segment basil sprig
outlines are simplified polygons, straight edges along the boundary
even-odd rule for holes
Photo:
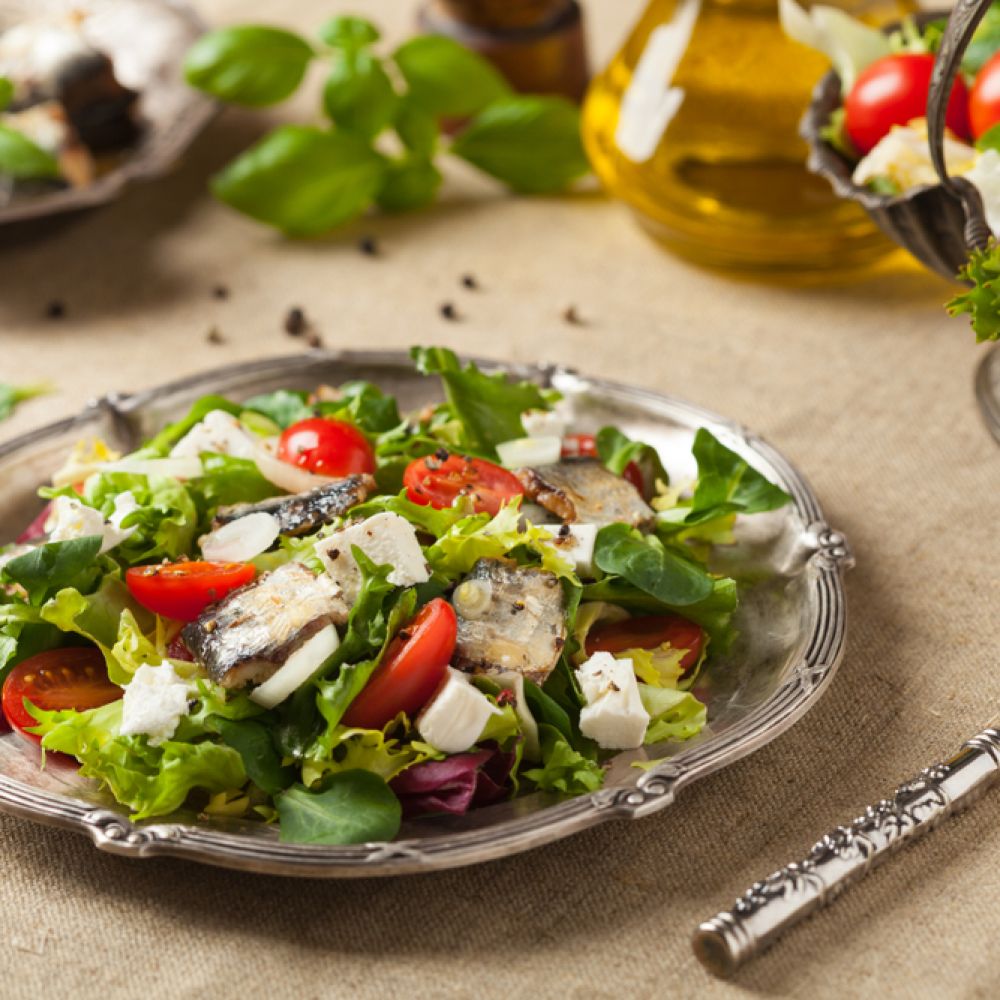
[[[329,64],[321,98],[326,123],[320,126],[283,125],[266,135],[213,178],[212,189],[219,199],[247,215],[293,236],[317,236],[358,216],[374,204],[388,212],[412,210],[434,202],[442,179],[434,157],[447,150],[520,193],[553,193],[564,189],[589,170],[580,137],[578,108],[562,98],[516,95],[491,63],[447,37],[419,36],[409,39],[386,58],[372,50],[380,36],[377,28],[364,18],[341,16],[325,22],[314,43],[284,29],[257,25],[238,26],[207,33],[189,50],[184,67],[187,83],[225,102],[258,108],[285,100],[299,87],[311,63],[321,59]],[[449,143],[441,137],[441,119],[469,118],[463,130]],[[391,129],[402,151],[389,156],[375,144]]]

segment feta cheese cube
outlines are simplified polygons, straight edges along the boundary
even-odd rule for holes
[[[356,546],[376,565],[390,564],[393,568],[387,580],[397,586],[409,586],[430,580],[430,571],[412,525],[397,513],[383,512],[330,534],[316,543],[315,550],[324,564],[326,571],[349,604],[357,598],[361,583],[361,572],[352,554],[352,546]]]
[[[642,704],[632,660],[628,658],[618,659],[606,652],[597,652],[577,669],[576,675],[587,703],[580,713],[580,732],[607,749],[634,749],[641,746],[651,717]]]
[[[443,753],[460,753],[468,750],[477,742],[490,716],[502,713],[485,695],[472,685],[465,674],[449,667],[447,677],[434,696],[417,718],[416,729],[422,739]]]
[[[551,543],[560,553],[571,560],[578,575],[582,577],[589,577],[594,575],[593,561],[596,538],[599,526],[595,524],[581,522],[562,526],[558,529],[552,529],[555,537]]]
[[[109,523],[105,521],[99,510],[88,506],[78,499],[65,496],[55,497],[46,526],[50,541],[63,541],[95,535],[102,537],[101,553],[107,552],[131,536],[136,530],[135,526],[125,529],[120,528],[121,521],[138,506],[131,491],[126,491],[115,498],[115,508]]]
[[[548,437],[552,436],[561,438],[565,435],[568,425],[567,417],[557,409],[549,410],[532,409],[521,412],[521,422],[526,434],[531,437]]]
[[[224,410],[212,410],[198,423],[193,426],[174,446],[170,453],[171,458],[197,457],[206,452],[228,455],[235,457],[253,459],[257,450],[256,444],[237,418]]]
[[[124,735],[147,734],[150,745],[157,746],[174,735],[179,719],[189,713],[189,683],[178,676],[170,662],[166,661],[157,665],[143,664],[137,669],[124,693],[120,733]]]
[[[510,440],[497,444],[496,449],[502,465],[507,468],[514,469],[529,466],[542,466],[556,463],[560,460],[562,442],[559,436],[546,436],[542,437],[527,437]]]

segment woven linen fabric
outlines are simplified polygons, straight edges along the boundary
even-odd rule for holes
[[[451,170],[440,205],[415,215],[371,219],[329,239],[292,243],[212,202],[204,180],[271,121],[311,111],[311,96],[264,115],[227,111],[210,127],[172,177],[131,189],[116,203],[38,234],[0,231],[0,376],[19,382],[51,380],[58,392],[23,405],[0,429],[2,439],[74,411],[100,392],[131,391],[220,364],[302,350],[281,328],[288,307],[302,306],[330,348],[404,347],[419,341],[514,361],[550,360],[681,396],[744,422],[782,449],[811,478],[830,521],[852,541],[858,567],[848,576],[849,638],[844,662],[826,695],[797,726],[755,755],[683,791],[672,808],[639,822],[613,822],[530,853],[462,870],[397,879],[323,882],[254,876],[169,860],[134,861],[101,854],[84,838],[0,815],[0,995],[100,998],[557,997],[991,997],[1000,993],[1000,958],[989,913],[1000,891],[1000,793],[987,798],[890,862],[724,985],[701,971],[689,948],[692,929],[774,868],[804,856],[813,841],[988,724],[1000,701],[999,451],[980,422],[972,398],[972,373],[981,353],[965,323],[943,315],[948,285],[900,262],[854,285],[793,289],[728,280],[677,261],[641,234],[622,207],[593,193],[565,199],[511,198],[464,170]],[[313,28],[347,3],[216,0],[203,6],[213,22],[258,21]],[[608,56],[642,4],[633,0],[588,6],[595,60]],[[411,27],[412,5],[372,0],[361,7],[398,40]],[[378,237],[380,256],[359,254],[355,241],[368,232]],[[46,319],[44,306],[53,297],[66,302],[65,319]],[[438,311],[449,300],[461,318],[450,323]],[[561,314],[572,304],[583,322],[570,325]],[[480,290],[461,288],[463,273],[475,274]],[[228,300],[212,298],[216,283],[231,289]],[[225,343],[207,342],[213,326]]]

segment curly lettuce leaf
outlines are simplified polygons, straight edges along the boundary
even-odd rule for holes
[[[652,744],[667,740],[682,741],[697,735],[705,725],[707,718],[707,708],[690,692],[655,686],[640,682],[638,686],[643,706],[651,717],[644,739],[644,744]]]
[[[237,790],[247,782],[247,776],[239,753],[230,747],[206,740],[197,743],[167,740],[155,747],[149,745],[145,736],[120,736],[122,705],[120,700],[89,711],[47,711],[32,707],[28,708],[39,724],[33,731],[42,737],[42,749],[70,754],[80,762],[80,775],[98,780],[120,803],[129,807],[135,820],[168,814],[181,807],[193,789],[198,788],[214,793]]]
[[[541,766],[524,771],[521,775],[539,790],[575,795],[596,791],[603,784],[604,771],[595,761],[574,750],[563,734],[551,725],[540,722],[539,729],[542,759]]]
[[[187,484],[189,491],[200,499],[199,506],[206,511],[219,506],[243,503],[255,503],[280,494],[281,490],[264,478],[255,462],[250,459],[240,458],[206,452],[201,457],[203,474]]]
[[[343,384],[340,388],[341,399],[334,401],[321,401],[316,408],[321,415],[348,421],[367,433],[373,435],[380,435],[391,431],[400,426],[402,422],[395,398],[382,392],[378,387],[368,381],[354,381]]]
[[[423,375],[437,375],[441,378],[448,404],[461,426],[463,448],[496,460],[496,444],[526,435],[520,415],[528,409],[548,410],[550,405],[539,387],[530,381],[511,382],[503,372],[490,376],[483,373],[472,362],[463,368],[454,352],[442,347],[427,348],[413,347],[410,354]]]

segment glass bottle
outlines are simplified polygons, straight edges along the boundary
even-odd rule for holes
[[[822,56],[786,37],[779,24],[777,0],[651,0],[623,47],[591,85],[584,105],[583,136],[594,167],[605,186],[633,209],[641,223],[670,248],[697,263],[734,270],[803,276],[862,269],[893,249],[857,204],[837,198],[826,180],[810,174],[805,165],[808,150],[797,129],[816,82],[830,67]],[[880,0],[851,7],[847,0],[847,12],[878,23],[912,11],[911,0]]]

